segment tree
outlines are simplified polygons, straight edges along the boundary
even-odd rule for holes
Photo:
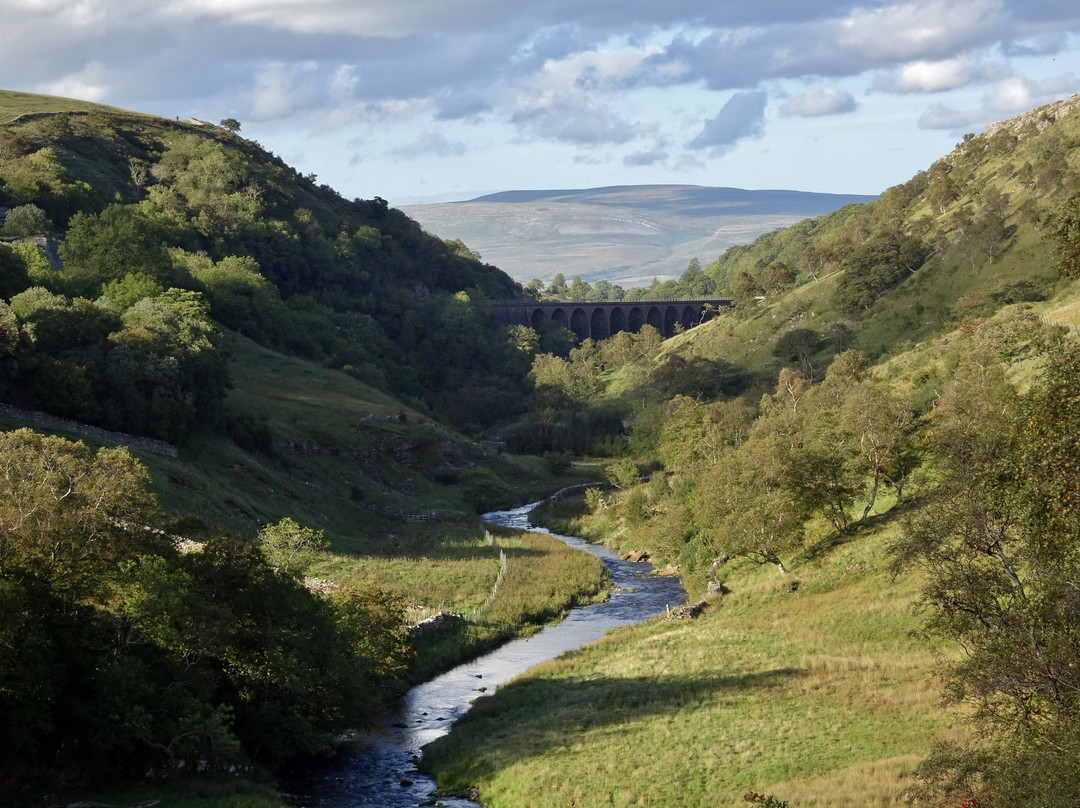
[[[884,291],[894,286],[921,267],[927,255],[926,246],[916,237],[895,232],[878,234],[864,242],[842,261],[843,272],[835,292],[837,302],[846,313],[854,313],[868,309]]]
[[[580,276],[576,276],[572,281],[566,293],[567,300],[586,300],[591,299],[592,292],[592,288],[589,283],[583,280]]]
[[[675,395],[665,406],[665,416],[660,436],[659,451],[669,468],[690,472],[698,467],[715,465],[730,449],[739,447],[747,438],[753,419],[753,411],[740,399],[703,404],[683,395]]]
[[[111,708],[130,716],[127,693],[115,693],[116,701],[106,706],[104,686],[110,671],[109,656],[100,651],[118,636],[114,626],[105,625],[105,609],[117,596],[123,565],[142,554],[169,552],[170,539],[145,527],[155,508],[146,470],[124,448],[91,450],[82,444],[21,429],[0,434],[0,791],[17,780],[37,755],[38,766],[58,758],[61,745],[71,753],[83,750],[110,743],[115,734],[100,720]]]
[[[3,228],[0,228],[0,235],[13,238],[39,236],[45,235],[53,231],[54,227],[47,214],[37,206],[33,204],[28,204],[15,207],[8,212]]]
[[[72,217],[65,240],[60,247],[60,254],[71,271],[91,276],[103,282],[120,279],[129,274],[143,273],[150,276],[164,286],[172,286],[174,280],[173,265],[164,244],[164,235],[160,226],[141,205],[112,204],[99,214],[79,213]]]
[[[929,575],[923,596],[928,634],[956,644],[961,653],[945,664],[946,694],[951,701],[969,705],[979,743],[942,749],[924,761],[920,770],[924,788],[988,798],[1001,805],[1035,804],[1055,808],[1076,805],[1080,795],[1080,726],[1075,719],[1080,707],[1080,552],[1075,538],[1080,532],[1080,404],[1075,393],[1080,377],[1080,355],[1073,346],[1063,341],[1047,352],[1040,377],[1022,400],[1011,388],[996,357],[984,351],[962,358],[935,414],[934,450],[942,481],[908,523],[892,550],[898,570],[917,564]]]
[[[564,298],[569,290],[566,284],[565,277],[562,273],[557,273],[552,279],[545,292],[546,296],[557,298]]]
[[[885,392],[862,381],[850,388],[844,398],[840,414],[841,423],[850,436],[852,448],[860,454],[871,478],[869,494],[860,521],[864,523],[874,507],[881,483],[885,482],[896,490],[898,504],[902,500],[904,483],[907,476],[918,464],[919,458],[912,444],[911,434],[913,415],[908,408],[898,404]]]
[[[785,361],[795,361],[807,378],[813,381],[815,372],[813,357],[820,341],[820,336],[815,330],[808,328],[796,328],[784,333],[776,342],[773,352],[776,357]]]
[[[241,128],[240,122],[234,118],[223,118],[219,123],[220,126],[233,134],[237,134]]]
[[[1054,214],[1049,233],[1057,248],[1058,258],[1057,269],[1061,275],[1071,278],[1080,277],[1080,192],[1073,195],[1059,205]]]
[[[781,576],[788,573],[782,557],[797,548],[803,541],[805,519],[810,515],[798,498],[793,495],[787,477],[787,460],[790,456],[790,444],[784,435],[774,432],[757,435],[723,457],[705,472],[697,488],[693,506],[694,520],[706,537],[701,548],[709,558],[698,558],[704,563],[722,555],[747,557],[761,564],[774,564]]]
[[[526,297],[535,300],[541,299],[544,291],[544,285],[542,280],[534,278],[527,283],[523,288],[523,292]]]
[[[168,540],[144,528],[156,502],[147,489],[148,473],[124,448],[91,450],[82,444],[22,429],[0,434],[0,578],[21,574],[38,577],[72,603],[108,590],[121,561],[161,547]]]
[[[786,264],[779,260],[774,260],[763,269],[761,275],[761,280],[766,289],[778,293],[794,283],[797,274]]]
[[[276,570],[284,574],[298,577],[302,576],[317,558],[320,551],[327,547],[322,531],[303,527],[294,520],[287,517],[274,524],[263,527],[258,534],[261,549],[268,562]]]
[[[735,306],[740,309],[747,309],[756,305],[756,298],[761,295],[764,291],[755,277],[744,270],[740,270],[732,280],[730,290],[733,297]]]

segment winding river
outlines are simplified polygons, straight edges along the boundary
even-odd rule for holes
[[[529,637],[515,640],[412,689],[401,700],[398,710],[341,752],[334,761],[293,776],[281,784],[284,798],[295,808],[413,808],[440,805],[450,808],[476,808],[475,803],[459,798],[432,798],[436,783],[415,768],[423,746],[448,732],[452,724],[469,709],[471,701],[503,684],[538,663],[598,639],[610,629],[656,616],[686,600],[678,578],[650,575],[651,565],[621,561],[610,549],[572,537],[557,536],[568,544],[598,557],[610,568],[616,589],[606,602],[573,609],[565,619]],[[549,532],[531,525],[527,516],[536,503],[517,509],[484,514],[485,521],[540,532]]]

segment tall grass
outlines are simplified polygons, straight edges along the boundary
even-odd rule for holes
[[[513,626],[537,626],[564,615],[569,607],[595,601],[608,595],[611,575],[603,563],[592,555],[569,547],[562,541],[549,535],[514,531],[497,531],[497,541],[506,554],[508,561],[506,574],[494,600],[480,618],[483,622]]]

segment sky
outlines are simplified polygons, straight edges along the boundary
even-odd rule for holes
[[[1080,92],[1080,4],[1075,0],[634,0],[0,0],[0,89],[67,96],[170,117],[239,120],[242,134],[349,198],[383,197],[393,205],[462,200],[500,191],[669,183],[875,195],[927,168],[969,132],[978,133],[990,123]]]

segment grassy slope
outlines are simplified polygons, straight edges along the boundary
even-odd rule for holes
[[[907,777],[934,742],[965,732],[958,714],[942,710],[934,673],[935,651],[911,634],[920,621],[912,608],[920,586],[917,576],[892,577],[886,570],[888,541],[899,529],[903,514],[888,511],[841,545],[811,524],[806,548],[790,565],[792,574],[782,580],[772,568],[733,562],[721,574],[728,594],[710,596],[712,607],[697,621],[650,623],[615,633],[604,641],[537,668],[482,700],[450,734],[425,750],[424,764],[449,788],[477,785],[488,808],[621,805],[736,806],[746,790],[775,794],[796,807],[900,806]],[[942,249],[939,257],[888,294],[852,324],[857,345],[881,359],[874,372],[900,389],[910,389],[942,362],[942,346],[957,340],[949,325],[966,314],[988,315],[988,293],[1018,278],[1033,279],[1051,293],[1047,301],[1018,304],[1048,321],[1076,328],[1080,322],[1080,283],[1053,279],[1053,250],[1039,232],[1044,220],[1019,214],[1028,190],[1017,181],[1015,167],[1034,155],[1033,144],[1021,143],[1006,162],[983,161],[973,170],[977,180],[1010,195],[1008,249],[994,260]],[[728,360],[755,374],[756,393],[764,392],[778,365],[772,344],[787,329],[806,326],[821,332],[842,318],[831,301],[837,274],[762,301],[748,317],[725,316],[666,343],[663,352]],[[599,519],[587,533],[618,545],[619,529]],[[1021,356],[1009,371],[1021,389],[1033,368]],[[977,202],[979,183],[953,206]],[[1055,200],[1036,200],[1045,215]],[[704,580],[686,582],[699,592]],[[939,238],[956,239],[944,228]]]
[[[599,643],[540,666],[477,704],[450,736],[425,749],[424,763],[447,787],[479,786],[483,802],[491,808],[618,805],[697,806],[735,805],[746,790],[777,794],[798,806],[898,806],[905,773],[926,750],[931,738],[950,732],[949,719],[937,710],[938,693],[928,682],[932,654],[908,632],[917,624],[910,608],[918,583],[913,577],[894,581],[885,570],[884,544],[895,525],[885,525],[812,561],[807,553],[784,580],[772,569],[736,564],[725,575],[729,594],[715,600],[703,617],[693,621],[655,621],[617,632]]]
[[[11,91],[0,91],[0,122],[6,122],[22,114],[29,113],[47,113],[75,111],[128,112],[118,108],[76,99]]]

